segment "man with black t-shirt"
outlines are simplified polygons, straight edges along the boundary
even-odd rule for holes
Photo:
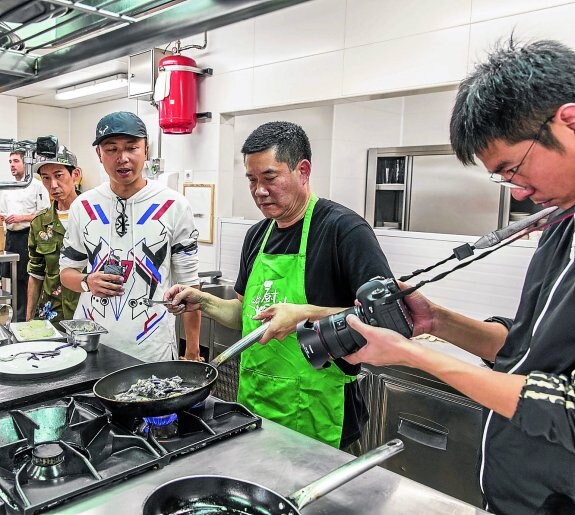
[[[301,127],[290,122],[271,122],[258,127],[244,143],[242,151],[252,197],[266,218],[249,229],[243,244],[239,273],[235,287],[238,299],[226,300],[176,284],[164,296],[173,301],[173,312],[200,309],[226,326],[241,329],[244,335],[255,329],[265,320],[271,320],[270,326],[260,341],[263,345],[252,346],[241,354],[238,401],[262,416],[336,447],[345,448],[359,438],[368,416],[356,378],[360,366],[351,366],[342,360],[336,360],[336,365],[319,371],[311,367],[301,352],[295,332],[297,323],[306,319],[317,320],[353,305],[357,288],[375,276],[391,277],[391,270],[372,230],[363,218],[348,208],[326,199],[318,199],[310,190],[311,152],[309,140]]]

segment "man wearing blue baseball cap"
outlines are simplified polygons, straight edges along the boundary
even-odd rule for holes
[[[115,112],[105,116],[98,122],[93,144],[110,181],[80,195],[71,210],[69,224],[60,260],[61,280],[63,285],[82,294],[73,318],[94,320],[108,329],[109,333],[102,336],[102,343],[149,362],[175,359],[178,355],[174,316],[161,305],[146,306],[144,299],[161,299],[172,284],[182,281],[191,286],[199,287],[197,232],[190,204],[181,194],[143,176],[143,170],[148,152],[147,130],[143,121],[132,112]],[[187,316],[183,319],[186,336],[185,359],[199,360],[199,335],[200,315]]]

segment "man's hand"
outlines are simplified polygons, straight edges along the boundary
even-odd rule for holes
[[[200,356],[199,352],[195,353],[190,353],[186,352],[185,356],[180,356],[179,360],[184,360],[201,362],[205,362],[205,359],[201,356]]]
[[[436,305],[431,302],[427,298],[417,291],[403,298],[403,299],[411,314],[414,325],[413,336],[417,336],[425,333],[434,334],[435,311]],[[400,289],[403,290],[410,288],[410,284],[398,282]]]
[[[96,272],[88,274],[86,281],[93,296],[100,297],[107,297],[122,296],[124,293],[124,288],[123,284],[124,280],[123,276],[112,274],[108,274],[101,272]]]
[[[347,315],[346,320],[350,328],[361,334],[368,342],[358,351],[343,358],[351,364],[368,363],[377,366],[390,365],[403,365],[410,366],[409,361],[409,356],[412,350],[416,347],[421,347],[419,344],[407,339],[398,333],[388,329],[375,327],[362,323],[356,315]]]
[[[9,224],[12,224],[25,222],[29,221],[29,215],[17,214],[9,214],[4,217],[4,221]]]
[[[189,287],[177,284],[173,286],[165,292],[163,299],[172,302],[172,304],[167,304],[166,307],[170,313],[176,314],[180,314],[186,311],[195,311],[201,309],[201,304],[202,296],[201,291],[193,287]]]
[[[280,304],[276,304],[262,311],[252,318],[256,320],[271,321],[270,326],[259,341],[259,343],[264,344],[268,343],[272,339],[282,340],[288,335],[295,332],[298,322],[308,319],[308,313],[306,305],[302,305],[284,303]]]

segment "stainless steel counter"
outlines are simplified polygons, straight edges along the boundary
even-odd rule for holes
[[[288,495],[353,458],[352,456],[264,419],[262,429],[246,432],[174,460],[162,469],[149,471],[107,489],[95,492],[81,499],[50,511],[62,515],[107,515],[118,513],[124,515],[141,514],[144,501],[153,490],[166,481],[189,475],[217,474],[230,476],[258,483],[283,495]],[[395,474],[380,467],[376,467],[301,510],[304,515],[412,515],[419,512],[428,515],[466,515],[486,513],[482,510]]]

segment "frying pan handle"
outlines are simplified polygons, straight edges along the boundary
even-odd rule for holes
[[[240,354],[241,352],[249,347],[260,339],[268,328],[271,322],[266,322],[251,332],[220,354],[209,363],[216,368],[224,362]]]
[[[290,495],[289,498],[296,506],[299,510],[347,482],[370,469],[403,450],[404,446],[403,442],[398,439],[394,439],[383,445],[370,451],[363,455],[343,465],[307,486]]]

